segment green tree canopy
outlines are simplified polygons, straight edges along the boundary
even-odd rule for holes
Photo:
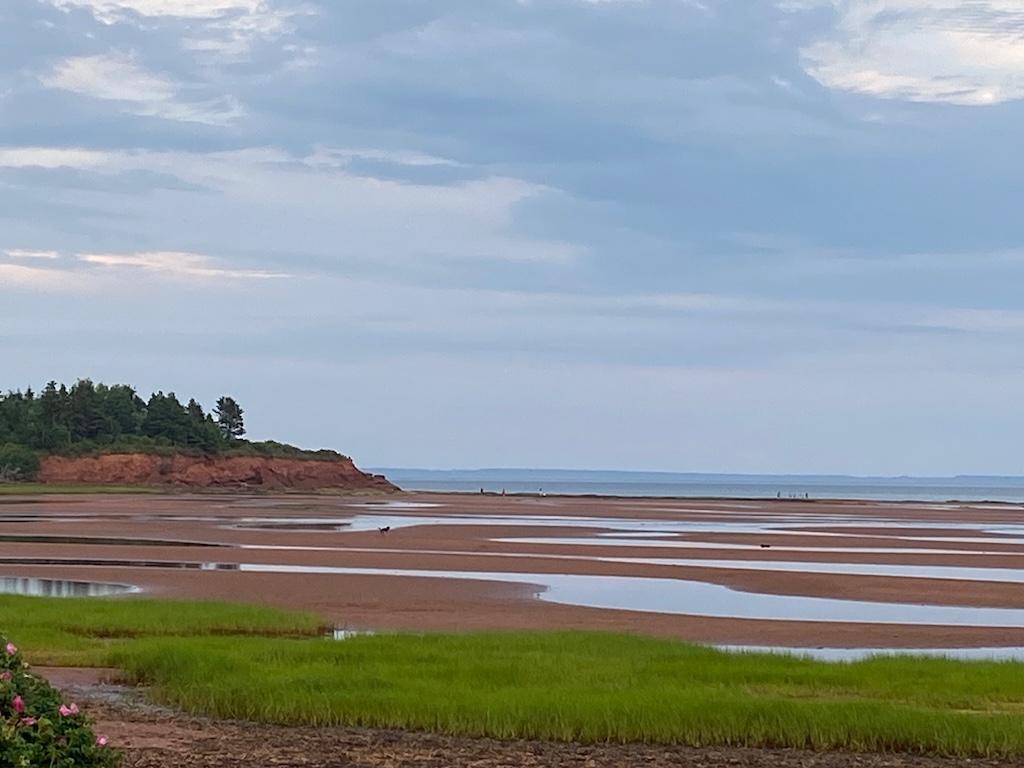
[[[273,441],[254,443],[245,440],[244,410],[234,398],[226,395],[218,399],[212,412],[207,412],[197,399],[191,398],[184,402],[173,392],[157,391],[145,401],[132,386],[124,384],[107,385],[82,378],[69,387],[54,381],[47,383],[37,395],[32,389],[0,392],[0,480],[24,479],[34,474],[38,465],[38,452],[77,455],[100,452],[183,452],[212,455],[229,451],[233,454],[332,460],[340,455],[332,451],[306,451]]]
[[[222,435],[228,441],[240,439],[244,436],[245,432],[243,415],[244,411],[232,397],[224,396],[218,399],[214,412]]]
[[[244,434],[241,408],[233,398],[223,397],[218,403],[218,422],[193,398],[184,406],[174,392],[157,391],[145,402],[131,386],[123,384],[109,386],[84,378],[69,387],[51,380],[37,396],[31,389],[0,393],[0,445],[15,445],[35,451],[60,453],[99,450],[115,444],[147,446],[181,447],[205,453],[217,453]]]

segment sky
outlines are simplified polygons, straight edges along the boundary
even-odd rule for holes
[[[230,393],[245,407],[250,436],[342,450],[365,466],[602,468],[690,471],[886,474],[1024,474],[1024,152],[1024,4],[1011,0],[4,0],[0,6],[0,389],[87,378],[212,401]]]

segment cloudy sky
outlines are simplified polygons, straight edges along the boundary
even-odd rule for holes
[[[2,0],[0,15],[0,388],[87,377],[212,399],[231,392],[246,406],[251,435],[349,451],[364,465],[444,467],[513,466],[729,471],[953,474],[1024,472],[1024,152],[1024,7],[1019,0]]]

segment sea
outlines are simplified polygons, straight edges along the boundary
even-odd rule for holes
[[[369,470],[386,476],[404,490],[441,492],[530,494],[633,497],[678,497],[846,499],[941,502],[956,501],[1024,503],[1024,477],[983,476],[927,477],[864,477],[837,475],[773,475],[541,469],[462,469],[448,470],[384,467]]]

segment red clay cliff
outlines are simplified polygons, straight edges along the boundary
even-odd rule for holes
[[[172,485],[200,488],[246,488],[315,490],[326,489],[396,491],[396,487],[382,476],[363,473],[347,458],[326,461],[279,458],[247,457],[196,457],[180,455],[171,457],[143,454],[110,454],[77,458],[49,456],[42,459],[38,479],[43,483],[135,486]]]

